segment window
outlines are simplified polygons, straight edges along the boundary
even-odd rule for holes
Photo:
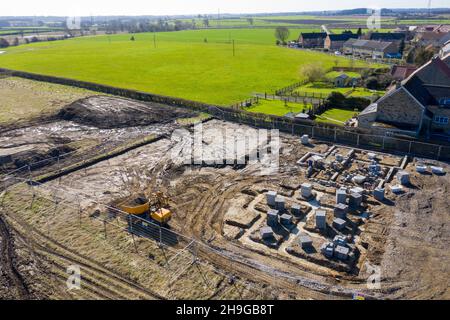
[[[448,97],[444,97],[446,98],[441,98],[439,102],[440,105],[443,106],[450,106],[450,98]]]
[[[445,125],[449,123],[449,118],[447,117],[439,116],[435,116],[434,118],[434,122],[438,124],[443,124]]]

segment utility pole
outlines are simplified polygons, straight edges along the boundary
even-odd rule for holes
[[[154,44],[154,48],[156,48],[156,34],[154,34],[153,39]]]

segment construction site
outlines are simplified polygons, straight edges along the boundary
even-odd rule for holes
[[[351,299],[356,295],[369,299],[449,299],[449,257],[449,164],[405,154],[390,154],[317,140],[309,136],[273,132],[255,141],[244,134],[258,129],[186,109],[89,92],[67,99],[52,97],[53,109],[21,121],[0,125],[1,212],[0,217],[1,244],[0,295],[5,298],[46,299]],[[81,289],[67,290],[67,267],[80,265],[82,277]],[[24,104],[32,102],[32,97],[23,94],[25,84],[17,83],[8,93],[16,91]],[[230,148],[240,144],[247,145],[245,154],[228,156]],[[378,270],[379,287],[367,285],[374,269]],[[268,149],[266,156],[277,165],[268,169],[262,151]],[[195,148],[199,144],[203,160],[197,161]],[[203,131],[200,139],[194,135],[199,125]],[[194,152],[186,156],[184,150],[192,145]]]

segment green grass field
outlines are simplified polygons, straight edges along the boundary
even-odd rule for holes
[[[316,94],[327,95],[331,94],[333,92],[338,92],[344,94],[348,93],[353,89],[348,87],[341,88],[333,87],[335,86],[331,83],[323,82],[316,82],[312,83],[308,83],[294,90],[294,92],[303,93],[307,93],[308,95],[314,93]]]
[[[339,65],[346,66],[351,62],[347,59],[338,58],[324,54],[284,48],[275,46],[274,29],[240,29],[222,30],[200,30],[160,33],[156,34],[156,49],[153,44],[154,34],[135,34],[135,41],[130,41],[130,34],[106,36],[90,36],[54,42],[44,42],[7,48],[5,53],[0,54],[0,67],[71,78],[193,100],[222,105],[227,105],[246,99],[256,92],[270,92],[303,79],[299,73],[300,66],[310,63],[320,63],[327,68],[333,67],[337,58]],[[235,56],[233,56],[233,46],[231,40],[235,40]],[[362,62],[356,62],[355,66],[368,66]]]
[[[287,105],[284,101],[276,100],[271,100],[259,99],[258,103],[251,106],[252,107],[245,108],[246,111],[258,113],[268,114],[272,115],[283,116],[290,112],[298,113],[311,108],[311,105],[308,104],[306,105],[298,103],[287,102]]]
[[[343,109],[332,108],[321,114],[316,117],[316,121],[318,122],[331,123],[335,124],[342,125],[348,120],[352,118],[352,117],[359,112],[356,112],[351,110]]]
[[[344,73],[348,76],[354,78],[361,78],[361,75],[359,73],[355,72],[348,72],[331,71],[326,74],[326,78],[329,79],[333,79],[343,73]]]
[[[371,90],[364,88],[355,88],[355,90],[349,95],[352,97],[370,97],[374,95],[383,96],[385,93],[385,91]]]

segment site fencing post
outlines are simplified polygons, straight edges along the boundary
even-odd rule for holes
[[[412,145],[412,141],[410,141],[409,144],[409,148],[408,153],[411,154]]]
[[[104,231],[105,239],[107,239],[107,231],[106,224],[106,220],[103,220],[104,227]]]
[[[315,127],[313,126],[312,127],[311,139],[312,137],[314,140],[315,136],[314,133],[315,129],[314,131]]]
[[[439,160],[441,155],[442,148],[442,144],[441,146],[439,146],[437,157],[437,160]]]
[[[337,130],[335,127],[334,132],[334,140],[336,143],[337,139]]]
[[[79,217],[80,229],[82,225],[82,213],[81,202],[78,195],[76,197],[78,204]]]
[[[382,143],[382,150],[386,149],[385,148],[385,138],[387,137],[383,136]]]
[[[357,146],[361,145],[360,144],[360,134],[357,134]]]

